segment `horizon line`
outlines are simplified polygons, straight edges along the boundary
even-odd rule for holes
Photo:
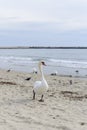
[[[87,49],[87,46],[0,46],[0,49]]]

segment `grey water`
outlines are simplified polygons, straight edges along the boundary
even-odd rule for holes
[[[83,76],[87,76],[87,49],[0,49],[0,68],[3,69],[10,69],[18,71],[28,72],[29,73],[33,71],[33,68],[36,68],[38,71],[38,63],[40,60],[44,60],[48,66],[44,67],[44,72],[48,74],[49,74],[53,73],[58,72],[59,75],[66,75]],[[78,74],[77,72],[78,69]]]

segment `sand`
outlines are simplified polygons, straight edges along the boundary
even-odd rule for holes
[[[33,86],[34,82],[40,78],[41,77],[36,74],[31,74],[20,72],[11,71],[7,72],[6,70],[0,70],[0,130],[87,130],[87,79],[85,78],[79,78],[73,77],[57,76],[45,75],[47,81],[49,85],[49,91],[45,94],[44,98],[44,102],[39,102],[40,96],[36,95],[36,100],[32,100],[32,94]],[[29,81],[24,79],[31,77]]]

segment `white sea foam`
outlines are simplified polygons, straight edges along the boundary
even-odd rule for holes
[[[53,59],[49,59],[49,61],[51,64],[52,65],[56,66],[65,67],[78,68],[87,68],[87,61],[79,61],[67,60]]]
[[[87,68],[87,61],[82,61],[68,60],[55,59],[47,58],[45,56],[44,60],[45,58],[45,62],[46,60],[50,66],[53,66],[56,67],[54,66],[58,67],[56,66],[60,67],[64,67],[79,68]],[[31,58],[32,57],[22,57],[8,56],[0,56],[0,62],[3,62],[7,63],[5,62],[17,65],[24,65],[32,63],[35,63],[40,60],[40,58],[36,58],[35,60],[35,57]]]
[[[6,62],[10,63],[8,62],[13,63],[24,63],[22,64],[27,63],[28,63],[32,62],[32,58],[25,57],[21,57],[9,56],[0,56],[0,61],[5,62]]]

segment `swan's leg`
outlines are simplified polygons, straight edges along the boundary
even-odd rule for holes
[[[35,93],[33,89],[33,100],[35,100]]]
[[[43,96],[42,94],[40,101],[39,99],[40,102],[44,102],[43,97]]]

